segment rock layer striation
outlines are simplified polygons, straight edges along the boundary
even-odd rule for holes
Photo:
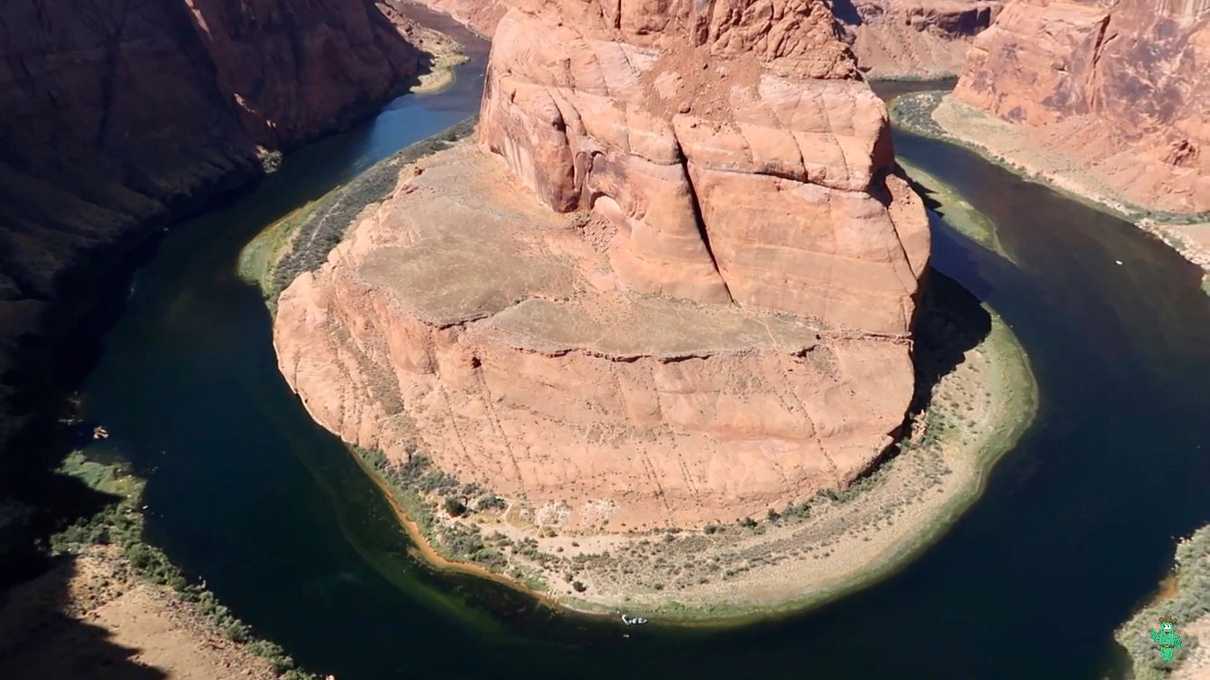
[[[1203,93],[1210,91],[1210,4],[1204,0],[1018,0],[1006,7],[993,27],[978,37],[954,95],[959,101],[1020,126],[1039,147],[1070,155],[1072,167],[1093,175],[1120,195],[1121,201],[1155,211],[1173,213],[1199,213],[1210,211],[1210,104]]]
[[[106,258],[132,246],[153,222],[162,222],[261,174],[264,151],[289,147],[344,124],[405,89],[429,58],[414,45],[437,39],[383,2],[292,0],[169,0],[152,2],[50,1],[5,3],[0,9],[0,213],[0,398],[0,447],[21,418],[14,416],[10,392],[41,382],[55,367],[50,339],[63,337],[88,312],[96,292],[95,279],[118,266]],[[55,303],[72,296],[71,309]]]
[[[863,81],[826,2],[807,0],[774,6],[740,0],[673,5],[660,12],[644,5],[533,1],[516,3],[496,27],[477,140],[420,162],[385,203],[368,208],[321,269],[298,278],[280,297],[274,334],[281,370],[317,421],[354,444],[381,449],[395,462],[421,453],[455,476],[519,501],[543,522],[579,530],[692,526],[749,515],[848,485],[878,458],[902,423],[913,392],[911,333],[917,285],[928,259],[929,241],[923,205],[894,170],[885,108]]]
[[[850,38],[860,66],[870,77],[925,79],[957,76],[962,70],[968,49],[973,38],[991,25],[1004,4],[998,0],[858,0],[834,3],[838,16]]]

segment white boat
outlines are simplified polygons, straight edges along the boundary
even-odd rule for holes
[[[639,617],[630,617],[626,614],[622,614],[621,617],[623,623],[628,626],[633,625],[639,625],[647,623],[649,621],[645,618]]]

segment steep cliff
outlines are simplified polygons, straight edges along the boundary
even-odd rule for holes
[[[9,415],[35,408],[34,402],[11,403],[12,392],[49,381],[67,362],[53,359],[53,342],[74,327],[95,301],[95,280],[123,258],[109,258],[134,245],[149,227],[259,175],[263,151],[292,146],[368,112],[375,103],[404,90],[428,60],[408,39],[421,31],[402,16],[365,0],[170,0],[25,0],[0,6],[0,244],[0,422],[0,446],[22,419]]]
[[[958,101],[1016,125],[1038,151],[1062,154],[1071,172],[1087,175],[1123,202],[1156,212],[1199,213],[1210,210],[1210,103],[1204,95],[1210,88],[1210,1],[1191,0],[1017,0],[1004,9],[993,27],[977,38],[954,96]]]
[[[668,6],[531,1],[517,2],[496,27],[476,147],[466,144],[424,160],[403,176],[392,198],[365,211],[323,267],[296,280],[280,297],[274,336],[282,372],[318,421],[348,441],[381,450],[398,463],[420,453],[460,479],[491,489],[569,529],[618,531],[627,527],[688,526],[745,516],[848,485],[877,459],[903,421],[913,390],[911,333],[918,279],[929,257],[928,230],[922,204],[894,170],[885,109],[862,79],[825,1],[801,0],[779,6],[736,0]]]
[[[852,45],[861,69],[873,78],[913,78],[928,79],[955,76],[961,72],[972,38],[991,25],[1004,4],[998,0],[841,0],[834,3],[838,17],[852,41]]]
[[[507,11],[512,0],[418,0],[422,4],[430,8],[447,14],[480,35],[490,38],[494,33],[497,24]]]

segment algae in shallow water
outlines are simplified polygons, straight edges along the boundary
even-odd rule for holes
[[[995,222],[965,200],[955,188],[913,164],[901,158],[897,160],[907,174],[912,186],[924,199],[928,208],[943,219],[948,225],[985,248],[1008,260],[1013,261],[999,239]]]
[[[79,479],[92,489],[113,497],[114,501],[49,538],[53,554],[81,554],[99,545],[112,545],[120,549],[121,559],[139,578],[155,585],[169,587],[181,603],[189,603],[188,612],[195,614],[216,632],[241,645],[252,654],[266,659],[284,680],[318,680],[319,676],[297,669],[293,659],[276,643],[256,637],[252,629],[223,606],[212,592],[199,585],[192,584],[162,550],[144,541],[143,491],[147,482],[131,472],[125,464],[100,462],[77,450],[69,454],[59,468],[59,473]]]
[[[1126,649],[1132,659],[1134,679],[1139,680],[1157,680],[1168,677],[1172,671],[1179,670],[1183,662],[1195,653],[1200,644],[1206,644],[1188,632],[1190,624],[1210,618],[1210,524],[1178,544],[1175,557],[1175,588],[1163,588],[1159,598],[1141,609],[1118,630],[1115,637]],[[1161,621],[1173,623],[1183,638],[1183,647],[1176,650],[1170,662],[1164,660],[1149,633],[1151,629],[1157,627]]]

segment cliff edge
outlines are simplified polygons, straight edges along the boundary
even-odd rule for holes
[[[393,466],[424,458],[461,482],[497,493],[540,524],[582,534],[700,526],[782,507],[828,489],[844,489],[872,466],[903,424],[914,386],[910,343],[918,283],[928,260],[929,236],[923,205],[894,169],[886,110],[862,79],[826,1],[800,0],[777,8],[743,0],[722,0],[655,11],[643,6],[536,1],[515,3],[496,28],[476,146],[465,143],[415,163],[385,202],[367,207],[322,267],[295,280],[279,299],[274,338],[281,370],[318,422],[357,446],[381,450]]]
[[[891,79],[936,79],[956,76],[962,72],[968,50],[975,36],[988,29],[1005,4],[997,0],[858,0],[854,2],[843,0],[834,3],[838,17],[850,38],[860,67],[870,78]]]
[[[374,106],[406,89],[430,63],[423,49],[438,47],[443,38],[417,25],[393,7],[403,3],[348,0],[320,3],[304,0],[120,2],[5,2],[0,14],[0,214],[0,447],[34,412],[48,410],[34,394],[53,392],[57,374],[75,369],[57,353],[58,345],[91,311],[105,287],[97,282],[127,266],[126,253],[146,237],[151,227],[202,207],[207,200],[258,177],[269,152],[292,147],[371,112]]]
[[[942,125],[958,136],[975,138],[1009,158],[1045,168],[1044,174],[1075,179],[1066,183],[1090,187],[1084,193],[1106,202],[1170,216],[1196,218],[1210,211],[1210,105],[1204,95],[1210,88],[1210,71],[1205,67],[1210,48],[1210,3],[1205,0],[1017,0],[1006,7],[993,26],[977,38],[953,97],[957,103],[1007,122],[1013,129],[1002,133],[990,129],[962,134],[962,108],[941,113],[952,122]]]

